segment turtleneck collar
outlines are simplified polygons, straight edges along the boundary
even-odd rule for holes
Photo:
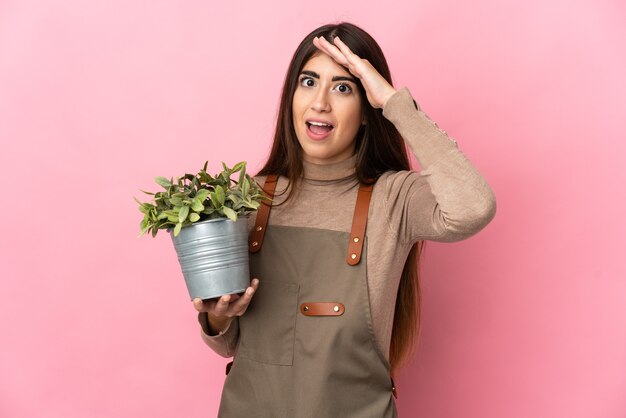
[[[310,180],[339,180],[354,177],[356,173],[356,165],[357,155],[355,154],[350,157],[342,161],[329,164],[317,164],[303,160],[303,170],[304,178]]]

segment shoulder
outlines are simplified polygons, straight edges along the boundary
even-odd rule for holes
[[[251,176],[254,181],[262,187],[267,177],[267,175],[253,175],[255,176]]]
[[[425,176],[413,170],[388,170],[380,176],[373,189],[379,193],[383,193],[386,195],[396,195],[402,193],[406,190],[407,187],[414,187],[417,185],[428,185]]]
[[[423,208],[425,213],[432,209],[432,205],[434,198],[426,176],[413,170],[390,170],[381,175],[375,185],[372,192],[372,199],[376,208],[382,212],[391,224],[407,215],[407,211],[422,210],[418,208]]]
[[[288,178],[279,174],[275,189],[275,194],[281,194],[285,188],[288,183]],[[270,175],[256,175],[251,178],[262,188],[264,188],[265,183],[267,179]]]

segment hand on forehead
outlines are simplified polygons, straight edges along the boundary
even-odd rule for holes
[[[345,45],[341,39],[337,36],[333,38],[334,45],[329,42],[326,38],[322,36],[323,37],[315,37],[313,40],[313,44],[321,51],[325,53],[331,57],[337,62],[342,65],[348,67],[349,65],[349,58],[353,59],[358,57],[354,54],[352,52],[347,45]]]

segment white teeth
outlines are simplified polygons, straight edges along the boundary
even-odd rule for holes
[[[320,126],[332,126],[332,125],[324,123],[312,121],[308,121],[308,123],[313,125]]]

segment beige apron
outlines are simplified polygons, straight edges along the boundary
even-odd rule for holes
[[[222,418],[297,418],[322,417],[387,418],[398,417],[393,397],[396,393],[388,362],[374,340],[367,284],[365,228],[372,186],[360,185],[351,233],[313,228],[272,225],[266,228],[271,206],[262,205],[257,215],[256,224],[250,236],[250,276],[260,278],[260,285],[245,313],[238,318],[240,331],[239,342],[233,361],[228,366],[218,416]],[[277,176],[268,176],[264,185],[266,195],[273,197]]]

